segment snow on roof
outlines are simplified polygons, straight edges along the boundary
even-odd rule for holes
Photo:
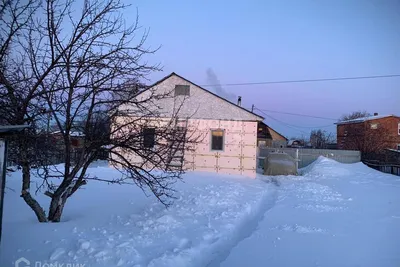
[[[294,142],[298,142],[298,140],[289,140],[288,143],[289,147],[291,144],[292,146]]]
[[[373,120],[380,119],[388,117],[398,117],[398,116],[391,114],[389,115],[379,115],[364,117],[350,120],[342,121],[336,123],[334,123],[338,125],[343,124],[358,123]]]

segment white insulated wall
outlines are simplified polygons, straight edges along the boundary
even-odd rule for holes
[[[197,171],[206,171],[227,174],[243,175],[251,177],[255,177],[256,173],[256,160],[257,148],[256,144],[257,136],[257,122],[245,121],[221,120],[212,120],[190,119],[189,123],[193,128],[197,126],[197,131],[202,137],[201,142],[196,145],[193,152],[186,152],[185,157],[185,169]],[[223,151],[211,151],[211,129],[224,129],[224,147]]]
[[[140,95],[139,98],[146,99],[150,98],[150,95],[169,95],[169,97],[164,97],[158,100],[152,100],[149,105],[153,106],[157,106],[157,111],[160,112],[162,117],[172,117],[175,111],[180,107],[178,114],[181,118],[188,117],[194,119],[213,119],[234,120],[257,121],[261,121],[262,118],[242,109],[234,104],[228,102],[196,86],[177,76],[173,75]],[[190,85],[190,97],[179,96],[174,98],[174,91],[175,85]],[[122,111],[132,108],[128,106],[123,106],[119,109]]]

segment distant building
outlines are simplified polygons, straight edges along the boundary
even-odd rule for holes
[[[300,148],[304,147],[305,144],[300,140],[292,139],[293,140],[289,140],[287,144],[287,147],[292,148]]]
[[[338,149],[337,143],[328,143],[327,145],[327,149],[329,149],[333,150]]]
[[[400,150],[400,117],[393,115],[379,115],[376,113],[372,116],[344,121],[336,123],[337,125],[337,141],[338,149],[347,150],[360,150],[364,158],[383,153],[387,149]]]

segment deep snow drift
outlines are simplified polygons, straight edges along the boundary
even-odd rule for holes
[[[321,157],[317,162],[303,170],[303,176],[284,176],[272,177],[260,176],[256,179],[218,175],[210,173],[186,173],[185,183],[177,182],[177,201],[167,210],[152,197],[145,197],[140,189],[133,186],[108,185],[100,182],[91,182],[70,199],[66,207],[62,223],[38,224],[34,215],[19,196],[20,173],[16,172],[8,176],[4,212],[3,233],[0,255],[0,267],[13,266],[17,258],[24,257],[30,261],[32,267],[39,263],[77,264],[88,266],[287,266],[400,266],[400,178],[375,171],[361,164],[342,164]],[[90,168],[99,178],[120,175],[115,170],[105,167]],[[37,199],[47,207],[49,199],[40,194]]]

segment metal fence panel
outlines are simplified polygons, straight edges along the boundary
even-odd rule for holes
[[[360,151],[346,150],[340,150],[318,149],[296,148],[274,148],[260,147],[259,150],[258,157],[262,159],[272,152],[283,152],[288,154],[294,158],[296,158],[296,152],[298,149],[298,167],[301,168],[305,167],[309,165],[313,162],[320,156],[322,156],[333,159],[339,162],[344,163],[355,163],[361,161],[361,155]]]
[[[382,172],[391,174],[395,175],[400,176],[400,165],[398,164],[391,164],[379,163],[363,162],[369,167],[375,169]]]

